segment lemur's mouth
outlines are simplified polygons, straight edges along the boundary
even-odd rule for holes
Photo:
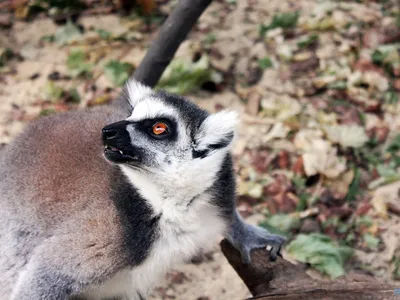
[[[131,161],[138,161],[139,157],[135,155],[131,155],[131,154],[120,149],[116,147],[108,145],[105,145],[104,152],[105,157],[111,161],[118,163],[123,163]]]
[[[123,155],[123,151],[115,147],[107,145],[105,145],[105,147],[104,152],[108,152],[109,151],[114,152],[118,152],[122,155]]]

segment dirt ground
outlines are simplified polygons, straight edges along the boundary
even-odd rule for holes
[[[210,67],[224,77],[223,83],[216,82],[216,87],[189,92],[187,96],[211,112],[226,107],[240,112],[242,120],[233,152],[235,156],[239,190],[239,209],[249,222],[256,224],[266,218],[264,212],[292,214],[302,210],[301,225],[293,229],[295,233],[322,232],[337,240],[355,236],[349,243],[356,250],[353,258],[346,271],[358,271],[376,276],[385,281],[399,282],[400,272],[400,218],[399,179],[391,173],[392,180],[387,180],[380,168],[367,161],[365,153],[348,151],[343,147],[356,148],[354,142],[361,134],[383,146],[391,144],[400,132],[400,109],[396,103],[386,102],[387,97],[400,97],[400,60],[393,59],[390,74],[384,73],[384,66],[371,64],[372,53],[382,45],[398,45],[400,41],[400,30],[395,24],[400,5],[394,1],[337,1],[222,0],[213,2],[175,56],[189,60],[199,53],[208,55]],[[0,74],[0,143],[7,144],[31,121],[48,109],[57,112],[73,109],[83,109],[104,95],[113,96],[119,91],[101,69],[109,59],[123,60],[137,67],[158,30],[142,31],[143,20],[125,20],[116,14],[88,15],[79,17],[79,24],[86,29],[79,39],[66,45],[44,42],[42,37],[54,34],[60,27],[47,17],[41,16],[30,22],[13,20],[12,27],[0,30],[0,49],[11,48],[19,57],[10,61]],[[216,248],[204,257],[201,263],[182,265],[168,274],[150,299],[244,299],[251,295],[220,252],[216,241]],[[96,66],[90,79],[71,76],[62,78],[71,73],[66,63],[73,48],[83,49]],[[79,104],[49,101],[48,86],[56,71],[60,78],[53,81],[65,90],[74,87],[81,97]],[[265,33],[265,39],[259,37],[260,25],[272,24],[276,13],[301,11],[296,29],[270,26]],[[301,210],[297,209],[301,194],[286,182],[297,175],[308,180],[318,176],[317,183],[310,186],[302,187],[302,191],[317,200]],[[323,126],[350,125],[362,126],[362,134],[347,132],[348,140],[338,137],[334,142]],[[103,29],[115,36],[125,32],[135,33],[134,37],[124,42],[105,42],[87,28]],[[367,216],[372,223],[348,229],[344,234],[338,228],[345,223],[356,222],[360,216]],[[346,200],[357,177],[354,172],[361,177],[354,202]],[[378,165],[390,166],[390,158],[386,152]],[[330,104],[339,99],[351,103],[343,108],[340,103],[331,108]],[[313,139],[312,149],[322,146],[319,153],[303,146]],[[170,11],[172,6],[164,3],[159,8],[164,13]],[[365,144],[364,148],[373,153],[376,147]],[[312,229],[304,230],[304,224],[307,218]],[[309,32],[315,32],[319,35],[317,43]],[[346,83],[345,93],[337,86]],[[379,184],[371,187],[370,183],[380,179]],[[316,157],[326,157],[324,162],[318,161]],[[284,252],[284,257],[294,260],[288,253]],[[397,164],[392,171],[398,172]],[[323,171],[317,167],[322,163]]]

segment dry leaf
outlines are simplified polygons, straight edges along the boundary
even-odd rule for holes
[[[328,139],[334,143],[338,143],[342,146],[345,147],[360,148],[368,141],[368,137],[365,132],[364,128],[358,125],[353,124],[351,125],[347,125],[325,126],[323,128],[327,135]]]
[[[311,175],[321,174],[329,178],[335,178],[345,171],[346,167],[346,162],[344,158],[340,159],[337,155],[337,150],[328,141],[324,140],[320,137],[322,135],[320,131],[316,130],[309,130],[302,130],[297,133],[294,140],[295,146],[303,152],[302,157],[303,157],[304,169],[307,176],[313,176]]]

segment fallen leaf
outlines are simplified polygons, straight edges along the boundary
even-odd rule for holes
[[[381,196],[377,194],[371,199],[371,203],[375,212],[376,212],[379,217],[386,218],[387,216],[387,206],[384,198]]]
[[[265,143],[269,141],[274,139],[285,138],[290,130],[290,129],[281,122],[277,123],[272,127],[272,128],[266,135],[262,137],[263,142]]]
[[[45,86],[45,98],[53,102],[60,100],[64,93],[64,89],[58,86],[52,81],[48,81]]]
[[[83,76],[90,77],[93,67],[91,64],[87,63],[86,54],[81,50],[77,49],[71,51],[67,59],[67,65],[68,69],[72,76],[76,77],[77,76]]]
[[[110,60],[104,67],[104,73],[107,77],[114,85],[118,86],[122,86],[128,79],[131,73],[132,73],[133,67],[131,64],[114,60]]]
[[[309,58],[303,61],[298,62],[291,64],[291,71],[293,76],[299,76],[304,75],[305,72],[316,70],[319,66],[319,58],[316,56],[314,55]]]
[[[272,20],[270,24],[268,25],[261,24],[260,26],[259,33],[262,38],[269,30],[277,28],[283,28],[285,29],[294,28],[297,24],[299,16],[300,15],[298,11],[294,12],[280,13],[274,15]]]
[[[261,114],[266,117],[271,117],[275,118],[279,121],[284,121],[297,115],[301,113],[301,107],[300,103],[296,100],[292,98],[285,96],[280,97],[272,98],[265,99],[267,98],[262,99],[261,104],[262,110]]]
[[[305,174],[303,158],[300,155],[296,160],[294,164],[292,169],[295,174],[299,175],[303,175]]]
[[[358,125],[353,124],[351,125],[346,125],[326,126],[322,127],[327,135],[328,139],[334,143],[338,143],[343,147],[359,148],[363,146],[368,140],[368,136],[367,136],[363,127]]]
[[[255,92],[250,92],[247,98],[246,112],[250,115],[254,116],[258,114],[260,108],[260,104],[262,96],[259,93]]]
[[[342,246],[335,245],[329,237],[321,234],[314,233],[309,235],[299,234],[286,248],[287,252],[295,258],[295,259],[308,264],[320,271],[328,275],[333,279],[334,279],[345,274],[344,269],[344,263],[352,256],[353,252],[351,248]]]
[[[293,214],[276,214],[269,217],[263,222],[259,226],[265,227],[270,230],[272,226],[273,227],[284,233],[288,233],[293,229],[297,229],[300,225],[300,221],[299,217]]]
[[[81,32],[77,26],[70,21],[68,21],[67,24],[57,29],[57,30],[54,35],[54,40],[57,44],[61,45],[65,45],[77,40],[81,39],[82,35]]]
[[[307,176],[312,176],[318,174],[322,174],[329,178],[335,178],[337,177],[346,170],[346,162],[344,158],[339,158],[337,155],[337,150],[329,142],[322,139],[320,131],[304,129],[299,131],[295,136],[294,143],[297,148],[303,152],[302,157],[303,159],[304,169]]]
[[[344,197],[348,194],[350,185],[353,181],[355,173],[353,169],[350,169],[334,180],[328,180],[324,181],[324,182],[328,188],[329,187],[333,192],[338,193]]]
[[[208,57],[206,55],[202,55],[198,61],[194,62],[177,58],[172,61],[164,72],[157,86],[157,88],[165,90],[172,93],[185,94],[199,88],[207,81],[214,81],[218,83],[223,79],[214,77],[216,73],[211,70]]]

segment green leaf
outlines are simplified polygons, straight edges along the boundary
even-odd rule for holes
[[[397,177],[399,175],[397,171],[389,166],[387,166],[383,164],[378,164],[376,168],[380,176],[385,177]]]
[[[394,257],[393,256],[394,269],[392,275],[392,279],[396,280],[400,280],[400,258]]]
[[[294,28],[297,24],[300,13],[297,11],[295,12],[279,13],[273,16],[273,18],[270,24],[266,26],[267,25],[261,24],[260,27],[259,32],[262,37],[266,34],[267,31],[273,29],[277,28],[281,28],[285,29]]]
[[[339,246],[335,245],[328,236],[314,233],[309,235],[299,234],[285,249],[294,257],[301,262],[308,263],[319,271],[328,275],[333,279],[345,274],[343,266],[346,260],[347,260],[353,255],[353,251],[350,247]]]
[[[205,43],[209,45],[213,44],[217,39],[216,34],[212,32],[211,32],[207,34],[205,38]]]
[[[189,92],[197,89],[201,87],[206,81],[213,80],[213,73],[209,65],[209,61],[207,56],[203,55],[198,61],[194,62],[189,61],[180,59],[174,59],[167,68],[163,74],[157,86],[158,89],[162,89],[172,93],[181,94],[185,94]]]
[[[396,92],[392,90],[389,90],[384,93],[384,99],[385,103],[389,104],[390,105],[396,105],[399,101],[399,100],[398,96]]]
[[[53,109],[44,109],[40,112],[39,116],[47,116],[55,113],[56,111]]]
[[[114,85],[118,86],[122,86],[128,79],[133,69],[133,67],[130,63],[115,61],[117,60],[110,60],[104,67],[104,72],[108,79],[112,81]]]
[[[68,91],[70,102],[75,103],[80,103],[81,99],[81,98],[76,88],[73,88]]]
[[[310,47],[313,44],[318,41],[318,35],[314,33],[309,36],[304,37],[297,42],[298,47],[301,49]]]
[[[356,218],[356,227],[365,226],[365,227],[369,227],[373,225],[373,221],[371,217],[369,216],[361,216],[358,218]]]
[[[259,67],[264,70],[272,67],[273,65],[271,59],[269,57],[265,57],[261,59],[258,62]]]
[[[57,30],[54,36],[54,40],[57,44],[61,45],[65,45],[77,40],[81,38],[82,34],[78,27],[71,22],[69,20],[66,25],[57,29]]]
[[[369,233],[367,233],[363,235],[363,239],[369,249],[376,250],[379,244],[379,239],[377,238],[371,234]]]
[[[356,167],[353,168],[354,172],[354,176],[353,180],[350,185],[347,193],[346,198],[347,201],[351,201],[356,200],[356,196],[361,194],[360,181],[361,183],[361,173],[360,173],[358,168]]]
[[[14,56],[14,53],[12,49],[8,48],[0,48],[0,67],[4,67],[9,60]]]
[[[327,86],[329,89],[340,90],[345,90],[347,87],[347,82],[345,81],[337,81],[333,82],[327,85]]]
[[[46,42],[53,43],[55,41],[55,37],[52,33],[52,35],[45,35],[41,37],[41,40]]]
[[[380,51],[379,50],[375,50],[372,54],[371,58],[372,58],[373,63],[378,64],[382,64],[386,55]]]
[[[91,73],[93,66],[90,64],[86,62],[86,54],[81,50],[72,50],[67,59],[67,66],[72,76],[76,77],[77,76],[82,76],[91,77]]]
[[[112,36],[111,32],[101,29],[97,29],[96,31],[101,38],[107,40],[109,40]]]
[[[289,214],[277,214],[268,218],[266,221],[269,225],[274,227],[282,231],[287,232],[288,232],[295,228],[299,228],[300,222],[299,218]]]
[[[399,151],[400,149],[400,134],[397,134],[390,143],[386,150],[387,152],[391,153],[395,153]]]
[[[60,100],[64,93],[64,90],[60,87],[56,85],[53,81],[48,81],[46,84],[45,89],[46,99],[47,99],[53,102],[58,102],[56,101]]]

